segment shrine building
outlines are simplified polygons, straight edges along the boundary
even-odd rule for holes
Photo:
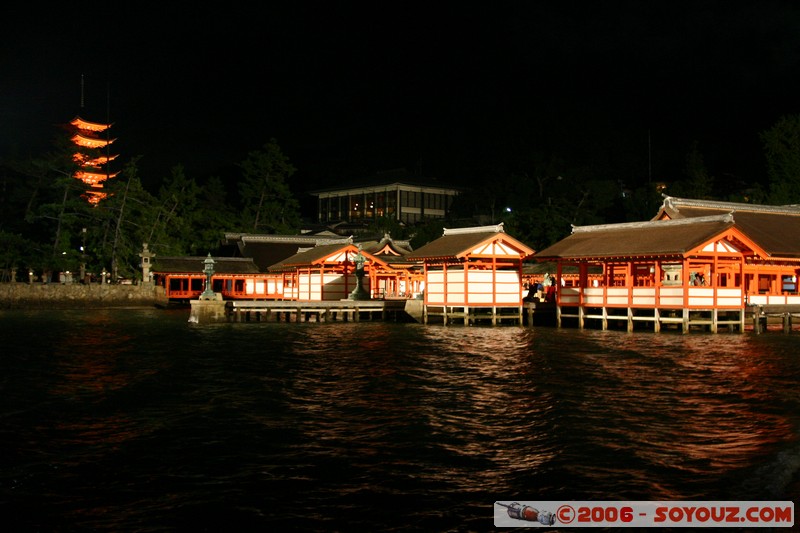
[[[407,256],[406,260],[419,262],[423,268],[424,290],[423,316],[425,324],[435,320],[442,320],[445,324],[462,320],[465,325],[485,321],[495,324],[507,320],[523,324],[523,299],[522,262],[533,254],[534,250],[506,233],[502,224],[491,226],[445,229],[441,237],[421,247]]]
[[[630,332],[636,324],[647,323],[656,331],[671,323],[686,332],[696,325],[714,332],[721,326],[742,331],[745,326],[745,314],[753,305],[800,305],[797,277],[800,273],[800,206],[770,206],[685,199],[665,196],[661,207],[653,220],[641,222],[574,227],[571,235],[536,254],[534,260],[555,262],[557,324],[570,320],[582,328],[589,321],[599,322],[604,329],[612,322],[622,322]],[[569,266],[577,275],[563,275]]]

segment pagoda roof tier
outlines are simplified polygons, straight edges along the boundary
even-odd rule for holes
[[[79,133],[74,135],[71,139],[72,141],[80,146],[88,148],[101,148],[113,143],[117,139],[110,139],[106,140],[87,136]]]
[[[99,204],[100,201],[106,198],[109,195],[105,192],[97,190],[92,190],[88,190],[82,195],[90,204],[95,205]]]
[[[69,123],[79,129],[84,130],[99,132],[104,131],[112,126],[109,124],[97,123],[84,120],[79,116],[77,116]]]
[[[95,184],[99,184],[108,179],[111,179],[115,177],[119,174],[119,171],[112,173],[92,172],[79,170],[75,174],[75,178],[79,179],[85,183],[93,185]]]
[[[90,158],[88,155],[80,153],[75,153],[73,156],[73,160],[83,166],[100,167],[117,158],[119,154],[109,155],[104,155],[97,157]]]

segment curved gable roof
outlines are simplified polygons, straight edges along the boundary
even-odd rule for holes
[[[235,246],[238,254],[244,257],[251,258],[261,271],[265,272],[271,266],[295,255],[299,252],[315,246],[327,244],[336,244],[340,245],[352,242],[352,237],[344,237],[336,235],[282,235],[238,233],[225,233],[225,242],[231,246]]]
[[[471,228],[445,229],[443,236],[421,247],[407,256],[406,260],[443,259],[460,259],[467,255],[479,246],[496,241],[501,241],[516,250],[522,259],[533,254],[533,250],[504,232],[502,224],[495,226],[488,226]]]
[[[736,227],[761,248],[770,257],[800,258],[800,205],[772,206],[687,199],[665,196],[663,204],[653,220],[680,220],[726,214],[733,214]]]
[[[328,257],[338,253],[348,253],[354,257],[359,251],[358,246],[351,244],[342,245],[340,244],[330,244],[328,245],[321,245],[298,253],[284,260],[269,267],[268,271],[277,271],[318,264]],[[370,262],[386,266],[385,262],[369,253],[362,250],[361,252]]]
[[[571,235],[536,254],[535,259],[576,258],[574,259],[629,257],[652,255],[683,255],[734,227],[733,217],[728,215],[685,220],[669,220],[575,227]]]

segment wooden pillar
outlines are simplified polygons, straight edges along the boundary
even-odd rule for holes
[[[584,262],[579,263],[578,286],[581,289],[588,286],[588,264]]]
[[[753,306],[753,329],[754,333],[759,334],[762,332],[761,325],[761,321],[760,319],[762,306]]]

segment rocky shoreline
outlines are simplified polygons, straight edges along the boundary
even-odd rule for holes
[[[54,283],[15,283],[0,283],[0,309],[25,309],[94,307],[162,306],[167,306],[168,302],[164,289],[152,283],[143,283],[134,285],[93,283],[89,284],[75,283],[64,284]]]

